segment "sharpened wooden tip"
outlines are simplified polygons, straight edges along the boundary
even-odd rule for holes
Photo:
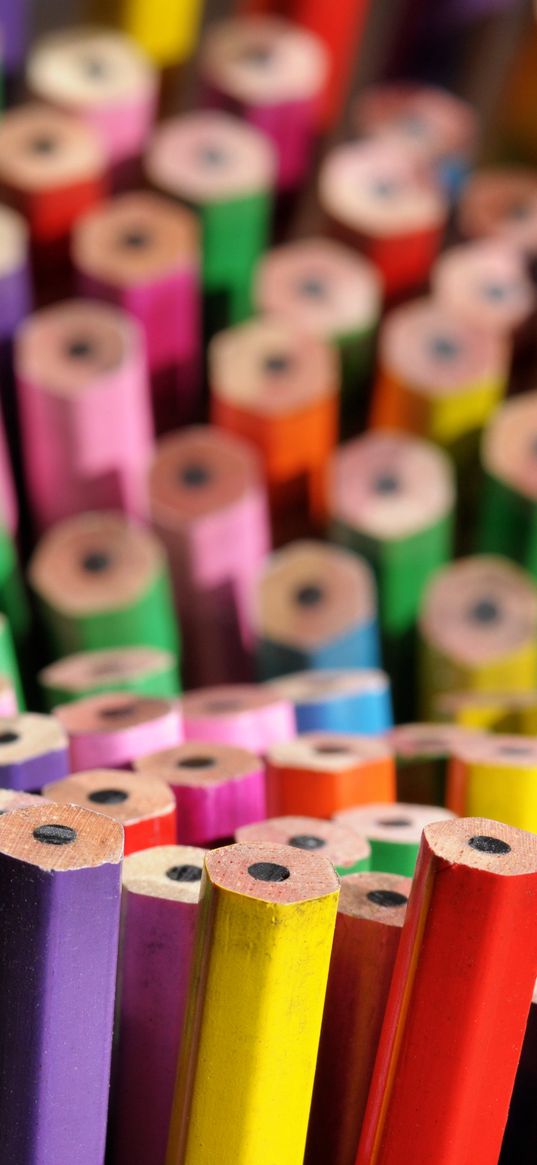
[[[219,784],[241,779],[259,769],[259,759],[253,753],[241,748],[209,742],[188,741],[174,748],[161,750],[136,759],[134,768],[144,777],[166,781],[173,785],[186,785],[195,787]]]
[[[270,749],[268,755],[271,765],[322,772],[339,772],[348,769],[354,769],[372,762],[389,760],[392,756],[392,751],[388,743],[380,738],[361,736],[339,733],[303,733],[294,740],[275,745]]]
[[[256,588],[253,617],[256,633],[261,638],[301,648],[306,648],[329,642],[347,633],[359,624],[369,623],[376,617],[376,598],[373,574],[367,563],[345,550],[319,543],[303,541],[296,542],[268,558]]]
[[[399,844],[418,844],[425,826],[436,821],[454,820],[453,812],[438,806],[428,806],[395,802],[390,804],[385,803],[371,804],[345,810],[335,814],[335,820],[357,830],[359,834],[372,840],[392,842]]]
[[[127,827],[129,823],[141,821],[175,810],[175,800],[169,786],[163,781],[147,778],[142,775],[110,769],[99,769],[77,773],[62,780],[46,785],[43,790],[44,796],[57,803],[80,805],[88,809],[105,814]]]
[[[275,158],[269,141],[263,134],[237,118],[223,112],[198,111],[162,122],[154,134],[146,155],[146,172],[152,184],[166,193],[190,203],[204,205],[246,196],[266,190],[272,185],[275,168]]]
[[[33,193],[92,178],[103,169],[105,163],[103,150],[95,133],[80,120],[44,104],[27,104],[8,111],[2,119],[0,130],[0,182],[27,193]]]
[[[62,658],[49,665],[40,672],[38,677],[41,685],[72,692],[74,695],[86,692],[88,688],[101,684],[125,681],[173,668],[176,658],[169,652],[149,647],[125,647],[98,651],[81,652]]]
[[[201,45],[200,58],[200,72],[207,82],[229,97],[248,106],[270,106],[311,99],[318,94],[325,78],[328,66],[328,56],[322,41],[298,25],[276,16],[259,14],[253,17],[243,16],[219,21],[209,26]]]
[[[232,435],[208,426],[193,426],[163,437],[158,443],[149,478],[150,505],[154,519],[161,527],[185,528],[203,516],[221,511],[247,497],[249,491],[259,488],[263,481],[260,461],[256,452],[248,443]],[[192,470],[194,466],[197,471],[197,483],[194,489]]]
[[[69,617],[121,608],[137,600],[164,569],[165,560],[162,546],[152,534],[115,513],[103,512],[81,515],[59,523],[42,538],[33,554],[29,568],[29,580],[40,599]],[[103,557],[103,569],[88,569],[87,564],[97,554]]]
[[[367,861],[370,856],[370,847],[365,838],[359,837],[355,831],[335,822],[326,821],[319,818],[300,816],[282,816],[243,826],[235,831],[236,842],[251,844],[255,843],[288,845],[312,854],[320,854],[338,868],[355,866],[359,861]]]
[[[161,899],[190,903],[197,903],[200,895],[202,875],[206,850],[197,847],[172,845],[155,847],[126,857],[123,866],[123,889],[130,893]],[[179,871],[188,867],[194,870],[199,869],[200,878],[185,878],[170,876],[170,872]]]
[[[84,216],[74,227],[72,246],[73,259],[77,268],[96,279],[121,289],[164,277],[182,267],[196,265],[197,259],[199,230],[195,215],[184,207],[176,207],[158,195],[146,191],[125,194],[99,205]],[[143,240],[143,245],[132,245],[132,237]]]
[[[90,696],[56,708],[55,713],[69,736],[81,733],[96,733],[101,734],[114,733],[164,718],[173,708],[173,702],[155,697],[140,697],[130,693],[109,693],[101,695]]]
[[[0,717],[0,766],[15,764],[39,755],[67,748],[67,736],[62,726],[55,717],[33,713],[21,713],[15,717]]]
[[[65,871],[119,863],[123,853],[123,828],[110,818],[73,805],[59,805],[48,803],[40,807],[21,808],[0,816],[0,852],[45,870]],[[35,832],[46,827],[57,827],[62,831],[72,831],[74,837],[69,844],[48,844],[35,838]]]
[[[271,844],[263,845],[237,844],[212,851],[207,854],[205,867],[208,878],[215,886],[263,901],[284,904],[294,904],[336,893],[339,888],[339,880],[331,864],[326,858],[287,846]],[[249,874],[249,867],[263,863],[288,870],[288,876],[284,880],[272,881],[267,870],[267,878],[261,880]]]
[[[488,871],[495,874],[509,876],[537,873],[537,835],[498,822],[480,818],[462,818],[427,825],[424,829],[424,836],[428,846],[436,856],[451,864],[456,864]],[[474,839],[486,839],[490,844],[471,845]]]
[[[389,873],[371,872],[362,872],[349,875],[342,880],[338,908],[338,913],[391,927],[401,928],[405,920],[407,903],[412,883],[411,878]]]

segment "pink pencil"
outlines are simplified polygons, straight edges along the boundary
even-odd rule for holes
[[[104,695],[86,697],[55,708],[54,713],[69,737],[71,772],[97,768],[115,768],[128,767],[135,758],[151,752],[178,744],[182,738],[181,714],[176,702],[150,697],[137,697],[129,693],[111,693]]]
[[[291,740],[296,734],[295,712],[292,704],[267,688],[250,685],[224,685],[186,694],[181,701],[184,723],[185,740],[224,743],[249,750],[259,755],[263,754],[273,745]]]
[[[143,336],[135,321],[114,307],[95,302],[68,301],[31,315],[19,330],[16,341],[15,362],[22,431],[26,478],[33,514],[40,529],[46,529],[55,522],[85,510],[118,509],[137,519],[147,516],[146,471],[152,447],[152,425]]]

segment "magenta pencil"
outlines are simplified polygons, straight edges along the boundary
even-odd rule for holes
[[[107,817],[72,806],[45,805],[16,810],[0,816],[0,893],[3,923],[0,950],[0,1079],[0,1117],[2,1132],[2,1161],[9,1165],[101,1165],[104,1159],[108,1101],[119,918],[122,841],[122,828]]]
[[[22,433],[26,480],[34,519],[41,530],[62,519],[86,510],[118,509],[135,518],[147,517],[146,474],[151,452],[153,431],[143,335],[134,320],[114,307],[96,302],[66,301],[30,316],[19,330],[16,341],[15,364]]]
[[[112,1122],[113,1165],[164,1165],[179,1046],[185,1010],[204,854],[202,849],[180,846],[163,846],[127,857],[123,868],[122,945],[120,964],[119,1031],[115,1100]]]
[[[266,813],[265,774],[258,756],[244,749],[223,744],[188,741],[175,748],[152,753],[135,761],[135,768],[141,776],[162,780],[171,786],[176,799],[178,826],[177,839],[181,844],[192,845],[200,844],[209,845],[232,838],[239,827],[265,819]]]
[[[6,676],[0,675],[0,717],[12,717],[16,716],[18,709],[17,695],[11,679]]]
[[[121,693],[108,694],[86,697],[58,707],[53,711],[69,739],[70,766],[72,772],[96,768],[127,768],[138,756],[178,744],[182,738],[182,721],[178,703],[174,701]]]
[[[249,610],[251,590],[270,545],[270,534],[267,495],[258,456],[247,442],[208,426],[196,426],[168,435],[159,442],[150,475],[149,487],[152,523],[168,554],[176,602],[185,641],[186,675],[191,686],[251,679],[253,642]]]
[[[306,176],[311,165],[317,125],[319,100],[328,70],[328,55],[322,41],[309,31],[286,20],[271,15],[233,18],[210,25],[201,46],[200,69],[209,104],[241,116],[271,139],[278,159],[277,185],[284,190],[295,188]]]
[[[73,233],[71,250],[79,292],[115,303],[137,319],[145,334],[148,362],[151,375],[155,413],[160,427],[171,428],[180,421],[191,420],[198,408],[201,360],[201,323],[198,226],[193,213],[186,208],[175,206],[160,196],[145,191],[129,193],[102,204],[81,219]]]
[[[32,713],[23,714],[0,718],[0,787],[16,790],[35,791],[48,782],[62,779],[69,772],[69,757],[67,736],[62,726],[55,717]]]
[[[273,745],[291,740],[296,734],[296,724],[294,708],[290,702],[268,688],[237,684],[220,686],[187,693],[181,701],[184,724],[184,737],[188,741],[224,743],[249,750],[262,756]]]

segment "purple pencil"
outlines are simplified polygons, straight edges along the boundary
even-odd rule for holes
[[[179,846],[164,846],[134,854],[125,859],[123,877],[123,938],[120,969],[119,1041],[113,1126],[114,1165],[164,1165],[178,1054],[186,1002],[201,877],[205,851],[198,848]]]
[[[46,784],[62,779],[69,773],[69,760],[67,736],[59,722],[52,716],[30,713],[25,713],[12,717],[0,717],[0,787],[18,790],[32,791],[39,790]]]
[[[122,828],[109,818],[78,807],[44,804],[42,808],[19,809],[0,817],[0,908],[1,912],[0,983],[0,1136],[2,1165],[104,1165],[119,918],[121,862],[123,843]]]
[[[13,75],[19,70],[24,60],[29,36],[30,8],[29,0],[0,0],[0,31],[2,47],[2,67],[8,75]]]

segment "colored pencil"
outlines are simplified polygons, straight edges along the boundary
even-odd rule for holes
[[[28,578],[37,600],[41,618],[55,657],[76,651],[128,646],[150,646],[178,653],[178,630],[173,610],[167,564],[163,548],[150,532],[114,512],[81,514],[56,525],[39,541],[29,564]]]
[[[110,692],[129,692],[143,696],[172,697],[178,695],[180,689],[176,658],[172,653],[149,647],[124,647],[98,651],[83,652],[64,657],[49,665],[38,673],[38,680],[45,705],[49,711],[56,706],[82,697]]]
[[[169,787],[162,781],[145,779],[143,775],[119,772],[114,769],[95,769],[85,772],[78,772],[61,780],[45,784],[42,795],[58,804],[79,805],[87,809],[102,813],[116,821],[124,828],[124,856],[157,846],[172,845],[176,843],[176,809],[175,800]]]
[[[14,790],[31,791],[39,790],[47,782],[62,779],[69,771],[68,737],[55,717],[33,713],[23,713],[0,718],[0,786]]]
[[[359,248],[379,270],[388,296],[410,291],[424,284],[440,246],[447,220],[448,208],[445,196],[429,175],[419,169],[401,146],[393,142],[371,140],[340,145],[333,148],[322,163],[319,179],[319,199],[331,232],[342,241]]]
[[[272,689],[294,704],[298,732],[321,731],[377,735],[386,731],[392,725],[391,691],[388,675],[380,670],[360,669],[309,671],[294,674],[272,681]]]
[[[302,541],[290,544],[267,559],[257,581],[252,599],[252,615],[259,676],[265,680],[303,669],[321,669],[375,667],[380,663],[379,635],[376,614],[376,599],[374,578],[368,564],[348,551],[320,543]]]
[[[537,832],[537,750],[532,739],[506,734],[483,734],[469,740],[463,735],[453,751],[447,785],[447,805],[457,813],[468,816],[483,815],[532,832]]]
[[[535,529],[537,509],[537,476],[535,471],[532,432],[537,415],[537,392],[527,392],[507,401],[492,417],[483,435],[481,447],[481,459],[484,476],[477,539],[479,549],[484,552],[504,554],[525,566],[533,575],[537,576],[537,533]]]
[[[218,334],[210,344],[208,375],[211,394],[211,417],[214,424],[255,444],[260,452],[268,485],[275,530],[280,541],[292,506],[304,499],[311,523],[320,518],[322,479],[327,460],[337,440],[339,408],[339,372],[336,354],[326,342],[298,330],[284,319],[276,317],[260,317]]]
[[[250,678],[252,673],[252,633],[248,613],[251,589],[270,545],[270,533],[266,491],[258,458],[246,442],[208,427],[198,426],[167,435],[159,442],[149,478],[150,507],[153,525],[167,551],[177,606],[185,639],[185,660],[187,677],[190,685],[209,684]]]
[[[77,807],[46,804],[6,813],[0,819],[0,890],[4,923],[0,957],[2,988],[0,1007],[0,1075],[4,1083],[0,1093],[0,1112],[4,1160],[22,1165],[44,1165],[48,1161],[61,1165],[93,1165],[104,1160],[108,1101],[119,920],[122,838],[121,826],[104,816]]]
[[[420,666],[422,707],[426,715],[442,694],[462,688],[481,691],[496,690],[514,691],[531,689],[535,686],[537,671],[537,590],[532,577],[505,558],[483,555],[462,559],[438,572],[427,587],[419,619],[421,646]]]
[[[54,709],[54,713],[68,737],[71,773],[96,768],[127,768],[137,757],[156,750],[178,744],[182,738],[182,720],[178,702],[151,697],[140,697],[127,693],[109,693],[78,699]]]
[[[355,829],[358,834],[367,838],[371,847],[371,868],[379,871],[412,877],[415,870],[423,829],[433,822],[451,820],[454,815],[451,811],[436,805],[425,806],[398,802],[390,804],[366,804],[336,814],[336,821]]]
[[[266,687],[259,685],[236,684],[219,686],[186,693],[181,702],[184,726],[184,736],[187,741],[223,743],[262,755],[273,745],[291,739],[296,734],[296,723],[294,709],[291,703]]]
[[[393,756],[387,744],[379,738],[333,733],[306,733],[289,742],[275,745],[267,753],[267,792],[270,812],[279,815],[305,815],[317,817],[329,817],[344,809],[373,801],[393,802],[395,795],[395,770]]]
[[[118,1045],[111,1127],[111,1141],[115,1165],[164,1165],[178,1054],[185,1011],[197,916],[197,908],[205,851],[196,847],[164,846],[134,854],[126,859],[123,870],[122,921],[122,945],[120,957],[120,988],[118,1004]]]
[[[391,874],[355,873],[343,880],[340,893],[308,1132],[304,1165],[353,1165],[396,955],[411,885],[410,879]]]
[[[332,821],[324,821],[317,817],[299,816],[282,816],[242,826],[235,831],[235,841],[246,844],[271,844],[286,845],[312,853],[319,853],[333,863],[336,873],[345,878],[356,873],[370,868],[371,852],[369,844],[365,839],[358,836],[355,831]]]
[[[386,1165],[408,1159],[420,1165],[433,1160],[444,1165],[458,1165],[465,1159],[496,1165],[535,980],[537,931],[533,923],[533,906],[537,893],[537,839],[507,826],[477,817],[426,826],[396,961],[355,1165]],[[491,1040],[496,1054],[489,1055]]]
[[[428,806],[450,804],[446,799],[449,764],[460,743],[462,747],[473,734],[456,725],[429,722],[398,725],[388,733],[388,740],[395,754],[397,771],[397,796],[399,801],[405,803],[423,804]]]
[[[536,307],[536,295],[521,253],[510,242],[484,238],[450,247],[438,258],[431,272],[432,291],[437,301],[458,311],[468,323],[476,326],[479,330],[488,329],[520,345],[529,339],[529,331],[534,319]]]
[[[71,300],[47,308],[27,318],[17,332],[14,359],[21,424],[25,477],[33,517],[39,530],[85,510],[117,509],[134,518],[147,518],[148,507],[146,477],[153,437],[148,381],[142,333],[133,320],[110,305]]]
[[[157,751],[137,759],[134,766],[138,774],[148,780],[165,781],[173,792],[177,807],[177,840],[184,845],[201,844],[211,846],[232,839],[239,827],[264,818],[266,814],[265,773],[258,756],[242,748],[214,742],[190,740],[173,748]]]
[[[324,858],[282,846],[237,845],[208,853],[202,882],[200,919],[182,1051],[180,1055],[166,1163],[170,1165],[207,1165],[217,1160],[223,1165],[268,1165],[276,1160],[287,1165],[301,1160],[304,1149],[339,888],[338,877]]]
[[[206,331],[209,335],[219,328],[246,318],[251,313],[251,286],[254,269],[268,239],[276,161],[269,140],[259,131],[222,111],[193,113],[163,122],[155,132],[146,154],[146,173],[153,186],[181,203],[196,208],[199,217],[202,243],[202,281],[206,302]]]

